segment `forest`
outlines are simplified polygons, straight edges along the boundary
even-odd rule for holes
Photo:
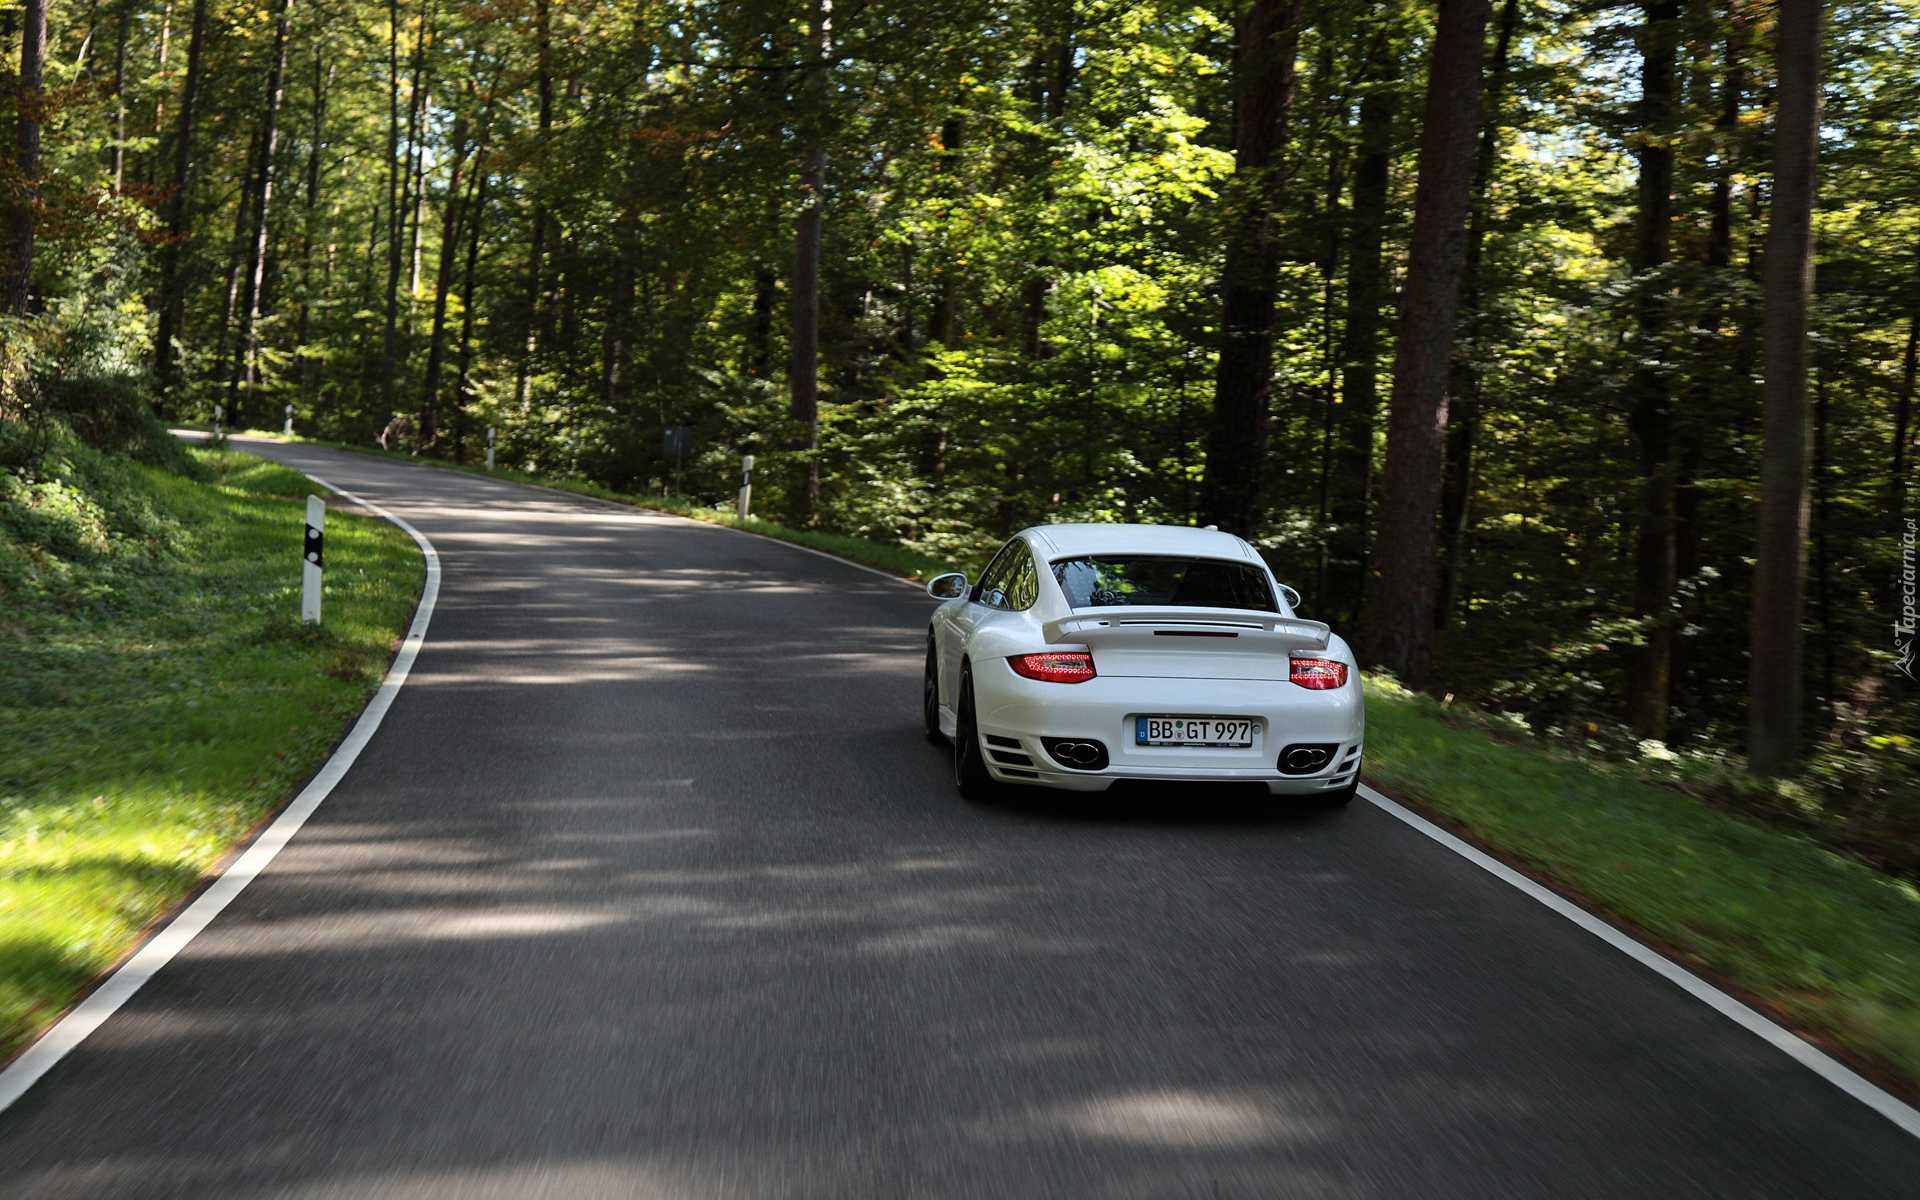
[[[1920,324],[1920,8],[1913,0],[1671,0],[1619,5],[1591,0],[950,0],[927,6],[876,0],[62,0],[14,0],[4,9],[7,309],[0,339],[0,422],[108,426],[131,405],[173,422],[277,431],[473,463],[493,431],[502,466],[624,490],[731,504],[743,454],[756,456],[756,513],[979,565],[1001,538],[1032,523],[1087,520],[1216,524],[1251,539],[1320,617],[1405,683],[1587,754],[1703,762],[1816,781],[1800,800],[1869,837],[1920,840],[1920,696],[1913,683],[1913,398]],[[661,451],[668,426],[694,431],[683,471]]]

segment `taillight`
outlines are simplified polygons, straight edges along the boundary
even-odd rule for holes
[[[1293,683],[1312,690],[1329,690],[1343,687],[1347,680],[1348,668],[1345,663],[1333,659],[1293,657],[1290,661],[1290,678]]]
[[[1094,678],[1096,674],[1091,654],[1086,652],[1046,652],[1009,657],[1008,662],[1015,673],[1029,679],[1061,683],[1078,683]]]

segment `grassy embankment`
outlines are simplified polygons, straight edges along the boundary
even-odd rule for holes
[[[1799,1027],[1853,1054],[1911,1090],[1920,1089],[1920,891],[1794,830],[1706,804],[1637,765],[1570,756],[1465,708],[1445,706],[1387,683],[1369,682],[1368,779],[1595,908],[1638,929],[1645,938]],[[792,530],[659,497],[629,497],[585,485],[497,471],[492,475],[675,512],[782,537],[921,580],[948,567],[934,560],[862,539]]]
[[[1556,754],[1480,713],[1451,708],[1388,683],[1369,683],[1368,781],[1419,806],[1596,909],[1627,922],[1671,955],[1732,986],[1773,1014],[1853,1053],[1912,1090],[1920,1090],[1920,889],[1819,843],[1804,832],[1717,808],[1658,780],[1640,767]]]
[[[200,480],[69,446],[52,455],[34,485],[0,472],[0,952],[0,1063],[54,1019],[160,915],[184,896],[325,757],[376,687],[419,594],[424,568],[411,539],[382,520],[329,513],[324,624],[319,631],[297,625],[303,497],[315,488],[296,472],[244,455],[196,451]]]

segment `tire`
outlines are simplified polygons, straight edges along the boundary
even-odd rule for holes
[[[1347,786],[1334,791],[1320,793],[1311,797],[1311,803],[1313,807],[1332,809],[1344,807],[1350,804],[1357,795],[1359,777],[1357,771],[1354,779]]]
[[[953,742],[953,763],[955,783],[963,799],[976,802],[990,798],[997,789],[982,754],[975,714],[971,670],[963,666],[956,712],[956,732]]]
[[[928,642],[923,685],[923,723],[926,740],[931,744],[942,745],[948,742],[940,727],[939,712],[937,654],[935,639],[930,635]]]

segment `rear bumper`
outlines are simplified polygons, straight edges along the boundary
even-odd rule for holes
[[[975,671],[976,719],[984,741],[983,754],[996,780],[1080,791],[1104,791],[1116,781],[1259,782],[1277,795],[1310,795],[1349,785],[1358,771],[1365,732],[1364,707],[1357,678],[1336,691],[1312,692],[1288,681],[1186,679],[1100,676],[1081,684],[1052,684],[1022,679],[1000,662]],[[1242,717],[1259,721],[1261,727],[1249,749],[1223,749],[1137,746],[1134,720],[1141,715],[1194,715]],[[1093,738],[1106,746],[1110,765],[1099,771],[1071,770],[1048,755],[1041,738]],[[1277,767],[1281,750],[1298,742],[1336,746],[1328,765],[1310,774],[1285,774]],[[1016,742],[1017,747],[998,744],[994,739]]]

